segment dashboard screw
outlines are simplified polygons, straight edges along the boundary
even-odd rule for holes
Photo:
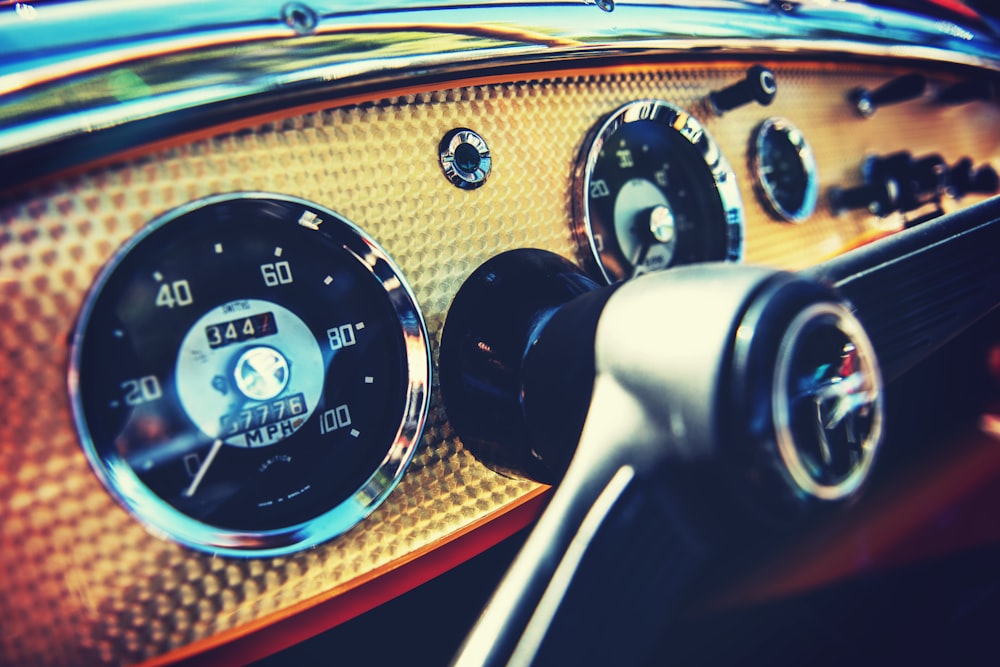
[[[314,32],[318,24],[319,20],[317,14],[311,7],[299,2],[289,2],[284,5],[281,10],[281,17],[282,21],[300,35],[307,35]]]

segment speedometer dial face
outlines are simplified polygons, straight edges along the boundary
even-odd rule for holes
[[[576,176],[574,196],[575,234],[584,257],[607,282],[616,282],[632,276],[677,265],[705,261],[737,260],[741,257],[743,210],[736,179],[721,151],[696,118],[669,103],[656,100],[641,100],[624,105],[593,131],[585,144]]]
[[[750,160],[757,191],[761,200],[771,213],[780,219],[792,222],[801,222],[810,216],[815,208],[818,192],[817,168],[813,152],[800,131],[786,119],[776,117],[765,120],[756,130],[751,140]]]
[[[233,194],[202,200],[161,217],[127,243],[104,269],[86,301],[73,340],[70,387],[76,422],[87,457],[106,486],[146,525],[189,546],[217,553],[269,555],[292,552],[342,533],[372,511],[396,485],[418,442],[427,411],[430,364],[425,326],[414,298],[394,263],[365,233],[333,212],[303,200],[279,195]]]

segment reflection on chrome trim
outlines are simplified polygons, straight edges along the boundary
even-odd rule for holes
[[[0,50],[0,94],[6,97],[0,116],[0,155],[15,153],[52,142],[134,122],[220,103],[240,103],[282,90],[293,101],[310,94],[328,97],[395,87],[405,77],[439,80],[515,66],[551,69],[584,58],[592,62],[619,56],[668,57],[726,53],[737,56],[775,55],[890,57],[945,62],[1000,71],[1000,49],[996,38],[954,21],[844,2],[808,0],[782,10],[770,3],[719,0],[694,7],[668,3],[617,3],[610,13],[582,0],[516,3],[482,0],[457,6],[430,5],[408,9],[377,1],[352,2],[350,13],[331,0],[302,6],[315,13],[316,21],[295,22],[283,5],[235,2],[161,1],[125,5],[109,0],[89,1],[40,6],[35,13],[0,11],[0,32],[6,39]],[[85,15],[87,31],[77,28]]]

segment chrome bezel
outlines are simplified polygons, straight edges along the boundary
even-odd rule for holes
[[[624,125],[639,121],[653,121],[676,133],[697,149],[710,173],[723,213],[726,218],[724,260],[733,262],[741,260],[744,224],[744,210],[735,174],[716,142],[694,115],[664,100],[647,99],[629,102],[613,112],[601,123],[591,130],[584,142],[574,173],[573,196],[573,233],[584,262],[607,282],[611,284],[629,277],[614,274],[605,258],[604,244],[597,239],[591,216],[590,193],[592,177],[603,146],[610,137]]]
[[[84,453],[97,476],[111,494],[152,533],[200,551],[229,556],[258,557],[286,555],[318,544],[345,532],[370,514],[398,484],[419,443],[429,408],[431,358],[425,321],[412,291],[399,268],[371,236],[342,216],[323,206],[294,196],[260,192],[238,192],[211,196],[191,202],[160,215],[128,239],[102,268],[86,296],[71,340],[68,379],[71,410]],[[305,207],[324,214],[324,228],[334,226],[347,254],[368,270],[384,289],[399,321],[408,376],[403,410],[395,436],[380,464],[352,494],[338,505],[309,520],[278,529],[257,531],[224,529],[191,518],[167,503],[144,484],[113,446],[98,446],[92,439],[84,412],[79,374],[85,341],[84,336],[102,290],[125,257],[155,231],[195,210],[236,199],[276,200]]]
[[[881,374],[873,346],[860,323],[850,311],[841,304],[830,302],[820,302],[803,309],[790,323],[780,344],[775,367],[772,389],[772,411],[777,447],[786,472],[796,487],[806,494],[825,501],[841,500],[854,494],[868,477],[882,437],[884,409]],[[803,461],[792,430],[790,397],[797,395],[800,389],[790,386],[792,357],[803,333],[818,320],[826,320],[826,325],[835,327],[855,346],[860,364],[870,386],[869,391],[873,413],[870,430],[860,448],[861,456],[850,471],[835,484],[823,484],[812,476]]]
[[[466,128],[457,128],[447,132],[439,144],[439,162],[446,178],[455,186],[467,190],[476,189],[484,184],[490,175],[492,168],[492,158],[488,144],[483,137],[473,130]],[[471,169],[466,169],[456,161],[456,151],[463,145],[471,146],[478,154],[479,162]]]
[[[795,223],[802,222],[814,212],[818,198],[818,178],[816,161],[813,151],[800,130],[785,118],[772,117],[763,121],[755,130],[751,138],[750,151],[750,166],[754,181],[754,188],[759,198],[768,210],[779,219]],[[780,202],[773,189],[764,176],[763,154],[765,143],[776,133],[785,138],[794,149],[806,179],[806,183],[802,203],[797,209],[789,210]]]

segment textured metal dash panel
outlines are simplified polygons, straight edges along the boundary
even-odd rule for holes
[[[980,103],[952,109],[932,108],[921,102],[885,109],[866,122],[851,116],[843,98],[854,85],[876,86],[900,71],[772,63],[781,89],[772,107],[746,107],[717,118],[706,117],[701,101],[707,92],[737,80],[743,72],[738,66],[671,66],[461,88],[300,115],[191,143],[52,183],[9,202],[0,212],[0,579],[0,665],[132,664],[227,632],[358,582],[501,510],[535,487],[488,471],[463,450],[436,394],[422,446],[401,485],[372,517],[339,539],[290,557],[252,560],[204,556],[148,533],[108,496],[86,463],[71,422],[66,391],[67,338],[85,293],[98,270],[120,244],[157,214],[202,196],[229,191],[263,190],[305,197],[336,210],[375,236],[401,266],[422,305],[435,350],[450,300],[463,280],[484,260],[504,250],[526,246],[544,248],[574,259],[570,200],[572,168],[587,130],[619,105],[636,98],[657,97],[689,109],[701,118],[735,168],[747,213],[746,260],[795,269],[818,261],[867,232],[900,225],[861,213],[833,216],[823,203],[830,184],[856,184],[862,155],[900,150],[941,153],[951,164],[966,153],[981,162],[1000,157],[1000,112]],[[815,149],[822,184],[820,209],[800,226],[776,222],[757,203],[750,184],[746,156],[751,128],[770,115],[785,115],[805,133]],[[445,181],[437,162],[437,144],[448,129],[472,127],[491,144],[495,171],[482,189],[462,192]]]

